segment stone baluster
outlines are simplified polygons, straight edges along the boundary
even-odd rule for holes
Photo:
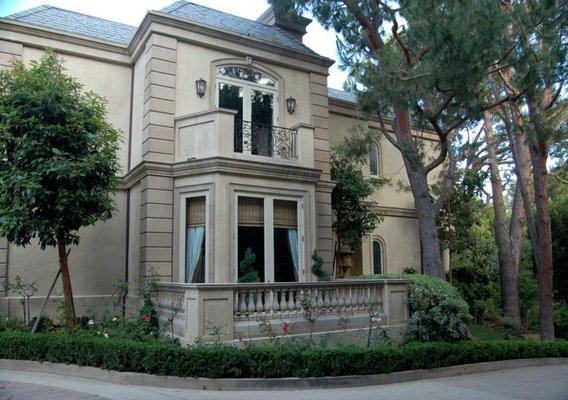
[[[294,314],[295,312],[295,305],[294,296],[296,293],[296,291],[294,289],[290,288],[287,289],[288,293],[288,305],[287,303],[289,314]]]
[[[338,303],[338,292],[337,288],[332,288],[331,290],[330,303],[332,311],[333,312],[337,309]]]
[[[283,316],[286,311],[287,311],[288,307],[286,298],[286,294],[287,290],[285,289],[281,289],[280,292],[280,309],[282,313]]]
[[[255,303],[254,295],[254,291],[252,290],[247,290],[247,314],[253,314],[255,310],[255,306],[254,301]]]
[[[351,302],[352,302],[351,298],[352,292],[352,287],[350,286],[351,287],[346,287],[344,293],[345,291],[345,297],[344,301],[346,311],[350,310],[351,306]]]
[[[363,303],[365,310],[366,308],[367,310],[371,300],[370,297],[370,288],[369,286],[365,286],[363,287],[364,293],[364,301]]]
[[[234,290],[233,310],[233,316],[235,317],[239,317],[239,295],[238,290]]]
[[[360,310],[364,308],[364,287],[362,286],[358,286],[357,289],[357,310]]]
[[[296,313],[299,313],[301,310],[301,306],[300,302],[303,295],[304,295],[304,291],[303,289],[299,289],[299,290],[295,292],[295,306],[294,308]]]
[[[274,291],[273,289],[267,289],[269,290],[265,292],[264,306],[264,310],[267,315],[271,315],[273,311]]]
[[[257,314],[262,314],[263,310],[264,312],[263,297],[263,290],[261,289],[255,291],[256,299],[255,310]]]
[[[325,308],[324,295],[324,290],[326,290],[322,288],[318,288],[317,290],[316,288],[316,300],[317,308],[319,309],[323,309]]]
[[[239,290],[239,298],[240,296],[239,305],[239,316],[243,316],[246,312],[247,308],[246,301],[246,292],[243,290]]]

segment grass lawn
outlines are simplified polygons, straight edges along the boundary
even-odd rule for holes
[[[504,332],[502,327],[495,327],[484,325],[478,325],[472,324],[468,326],[470,332],[474,339],[483,341],[490,340],[502,340],[504,337]]]

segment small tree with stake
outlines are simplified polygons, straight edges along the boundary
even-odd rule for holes
[[[362,169],[368,157],[371,143],[377,139],[377,135],[371,131],[365,132],[355,132],[333,148],[331,159],[331,177],[335,184],[332,194],[332,207],[334,215],[333,229],[337,238],[335,248],[334,259],[337,261],[341,246],[346,245],[353,250],[358,248],[363,237],[373,231],[382,218],[375,206],[369,199],[375,191],[388,182],[384,179],[367,177],[363,174]]]
[[[85,91],[80,83],[65,74],[61,62],[52,50],[48,50],[39,61],[33,61],[27,69],[21,61],[14,61],[10,70],[0,71],[0,234],[16,245],[27,246],[35,237],[42,249],[51,246],[57,247],[64,295],[66,323],[68,327],[73,327],[75,314],[68,260],[69,253],[68,246],[79,244],[79,229],[110,218],[114,209],[111,193],[117,186],[116,174],[119,170],[117,155],[119,133],[106,121],[105,100],[92,92]]]

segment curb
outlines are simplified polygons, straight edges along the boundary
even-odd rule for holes
[[[215,379],[166,376],[161,376],[142,373],[113,371],[92,367],[56,363],[19,360],[0,359],[0,370],[6,370],[44,373],[92,379],[117,384],[192,390],[218,390],[241,391],[274,390],[295,390],[370,386],[439,378],[452,377],[471,374],[527,367],[559,365],[568,364],[568,358],[543,358],[539,359],[521,359],[479,363],[453,366],[427,370],[412,370],[385,374],[303,378],[239,378]]]

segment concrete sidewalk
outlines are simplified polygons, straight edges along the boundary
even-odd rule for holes
[[[82,400],[86,399],[113,400],[149,400],[196,399],[211,400],[215,399],[270,400],[342,400],[346,399],[369,400],[404,400],[408,399],[457,400],[510,400],[514,399],[547,400],[568,400],[568,365],[562,365],[521,368],[446,378],[435,379],[396,384],[355,388],[286,391],[222,392],[156,388],[113,384],[84,378],[69,377],[53,374],[0,370],[0,399],[21,400]]]

